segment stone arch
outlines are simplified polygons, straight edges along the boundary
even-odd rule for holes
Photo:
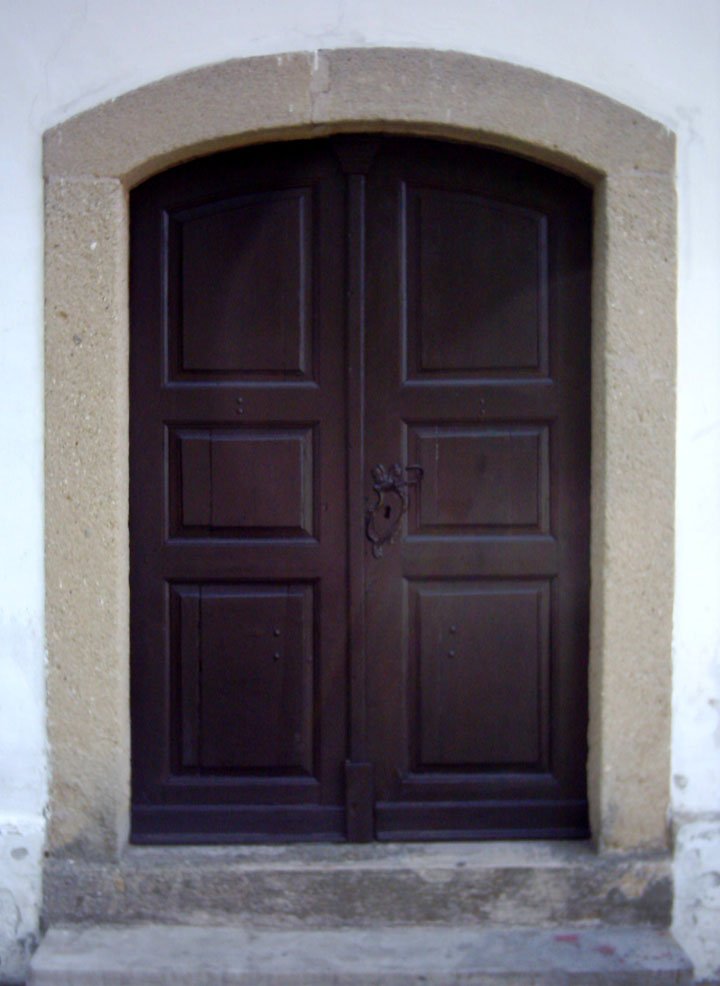
[[[166,78],[71,118],[45,134],[46,210],[46,579],[49,727],[52,769],[50,843],[53,852],[111,858],[126,842],[129,804],[127,433],[128,400],[127,190],[147,176],[192,157],[259,141],[288,140],[343,131],[387,131],[436,136],[510,150],[573,174],[594,186],[592,517],[589,788],[594,838],[602,848],[659,848],[665,847],[669,770],[674,498],[675,260],[674,138],[663,126],[597,93],[525,68],[460,53],[397,49],[342,49],[233,60]]]

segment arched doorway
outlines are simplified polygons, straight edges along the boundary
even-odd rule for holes
[[[133,836],[138,841],[567,837],[588,835],[586,776],[589,551],[591,190],[573,178],[504,153],[433,140],[365,134],[260,146],[207,158],[162,173],[134,190],[131,199],[131,475],[130,479],[133,750]]]
[[[519,66],[458,52],[365,48],[239,58],[160,80],[66,120],[45,134],[46,310],[46,611],[48,662],[48,724],[51,758],[49,849],[54,856],[112,859],[127,841],[130,797],[128,518],[128,192],[147,177],[193,157],[265,141],[313,137],[350,130],[427,135],[510,150],[574,175],[593,185],[592,413],[591,558],[588,785],[592,834],[600,848],[667,849],[673,569],[674,409],[676,290],[674,136],[653,119],[581,86]]]

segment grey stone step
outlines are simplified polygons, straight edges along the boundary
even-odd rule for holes
[[[46,924],[129,922],[207,923],[274,928],[371,927],[377,925],[443,924],[447,925],[520,924],[538,927],[569,924],[638,925],[667,928],[671,918],[672,882],[668,857],[598,855],[585,843],[514,843],[255,846],[211,848],[130,848],[116,864],[49,859],[44,876]]]
[[[149,925],[111,926],[50,930],[33,960],[27,986],[318,986],[562,986],[666,986],[692,983],[691,967],[669,934],[655,929],[619,928],[546,930],[523,928],[512,929],[415,927],[342,930],[265,931],[223,927]]]

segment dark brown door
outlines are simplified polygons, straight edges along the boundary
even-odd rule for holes
[[[191,163],[150,180],[132,194],[131,525],[133,836],[138,841],[586,836],[585,798],[588,550],[590,192],[570,178],[498,153],[415,139],[348,137],[251,149]]]

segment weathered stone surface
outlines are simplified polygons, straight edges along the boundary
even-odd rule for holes
[[[479,844],[259,847],[212,849],[132,849],[116,864],[82,863],[49,859],[45,874],[45,918],[47,923],[156,921],[166,923],[238,924],[276,928],[438,924],[629,925],[666,927],[670,921],[672,886],[668,859],[597,855],[582,844]]]
[[[518,927],[508,930],[425,928],[421,927],[365,930],[261,932],[235,928],[145,926],[94,928],[80,930],[57,929],[50,932],[33,960],[28,986],[166,986],[362,986],[409,986],[416,983],[425,986],[591,986],[676,986],[692,982],[690,965],[667,932],[621,928],[592,930],[558,929],[550,932]]]
[[[669,176],[640,176],[607,178],[598,194],[597,213],[604,218],[597,224],[595,238],[595,322],[604,327],[593,336],[593,565],[603,570],[603,580],[593,580],[590,688],[591,702],[591,747],[598,755],[591,759],[590,787],[600,794],[593,802],[593,827],[605,847],[650,846],[666,825],[671,711],[670,667],[657,660],[672,632],[672,595],[654,591],[674,569],[674,484],[666,478],[673,474],[675,413],[674,186]],[[603,777],[593,776],[602,765]]]
[[[311,85],[314,57],[309,53],[291,53],[239,59],[173,76],[124,95],[66,121],[46,133],[44,143],[45,173],[49,176],[75,175],[121,178],[131,185],[178,161],[177,149],[184,148],[183,158],[263,139],[270,140],[277,129],[309,124],[311,117]]]
[[[647,170],[671,174],[674,167],[674,140],[666,128],[624,105],[602,97],[590,89],[511,64],[455,52],[377,48],[320,51],[313,79],[313,122],[328,125],[362,120],[364,127],[390,125],[391,129],[403,129],[403,122],[446,136],[448,128],[465,130],[474,142],[486,135],[487,142],[511,150],[519,150],[557,165],[564,163],[576,171],[584,169],[587,177]]]
[[[233,60],[163,79],[121,96],[56,126],[45,134],[45,174],[123,177],[133,183],[177,160],[178,147],[189,156],[253,141],[271,139],[275,130],[297,127],[299,137],[331,130],[379,128],[441,134],[466,130],[476,142],[484,133],[495,146],[524,150],[554,163],[571,162],[586,169],[588,176],[612,172],[661,171],[671,175],[674,165],[674,139],[664,127],[632,109],[584,87],[527,68],[462,53],[419,49],[363,48],[288,53]]]
[[[46,427],[45,436],[46,496],[46,620],[48,653],[48,727],[54,767],[51,786],[52,841],[90,855],[113,855],[127,833],[129,773],[129,687],[127,671],[116,659],[129,651],[127,620],[128,510],[127,402],[128,374],[126,196],[118,180],[57,180],[46,183]]]

